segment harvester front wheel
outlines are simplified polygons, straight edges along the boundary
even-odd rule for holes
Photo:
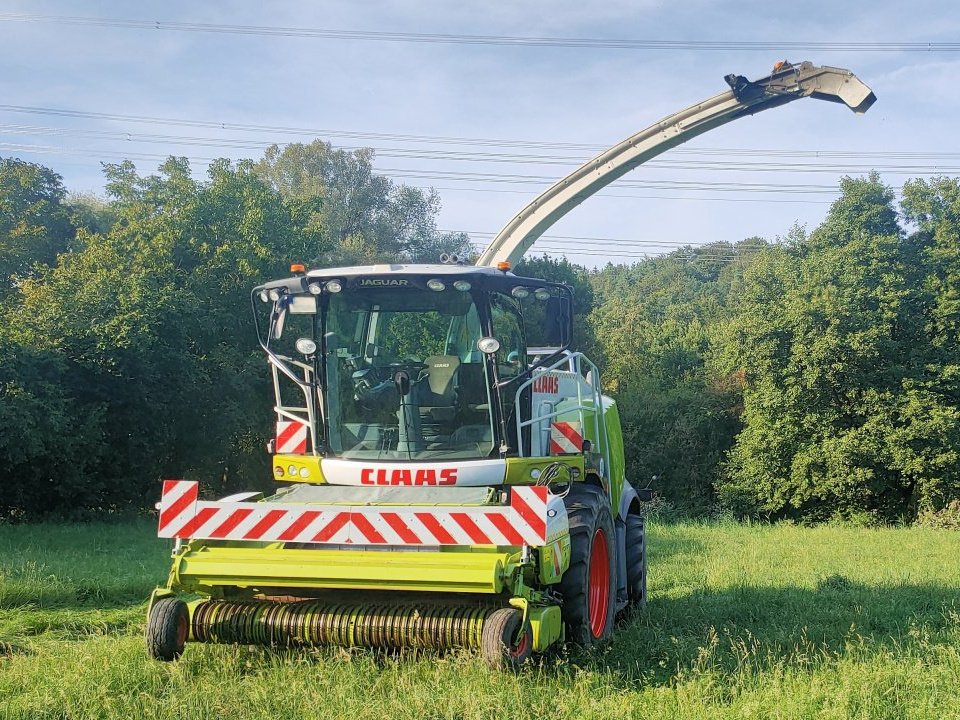
[[[628,600],[632,608],[645,608],[647,600],[647,551],[644,520],[642,516],[632,514],[628,514],[626,518],[626,561]]]
[[[492,613],[484,623],[482,631],[482,655],[489,666],[496,670],[518,670],[530,657],[533,644],[532,630],[529,623],[524,623],[522,611],[512,608],[501,608]]]
[[[158,599],[153,605],[148,616],[146,632],[146,641],[148,653],[151,658],[164,661],[171,661],[180,657],[184,651],[189,629],[189,614],[187,606],[183,601],[170,597]]]
[[[561,609],[568,640],[583,648],[606,642],[611,636],[616,606],[616,542],[609,498],[603,490],[595,486],[577,483],[573,485],[565,498],[571,542],[570,566],[561,579],[560,590],[563,601]]]

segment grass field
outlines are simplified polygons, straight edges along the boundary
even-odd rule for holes
[[[490,674],[479,658],[468,654],[441,656],[324,650],[274,652],[246,647],[190,645],[180,663],[162,664],[146,659],[142,637],[146,594],[168,571],[168,545],[155,539],[152,524],[0,526],[0,718],[270,718],[274,720],[301,718],[628,718],[960,718],[960,533],[925,529],[871,529],[655,523],[651,530],[650,608],[623,625],[612,647],[590,655],[547,657],[520,676]]]

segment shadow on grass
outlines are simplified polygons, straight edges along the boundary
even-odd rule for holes
[[[923,653],[932,646],[945,643],[955,644],[960,634],[960,594],[957,587],[903,584],[863,585],[838,575],[823,579],[817,588],[737,586],[719,590],[699,590],[678,598],[652,598],[648,607],[621,625],[611,646],[602,651],[572,657],[573,666],[613,674],[630,687],[675,683],[679,678],[706,672],[728,675],[746,671],[766,672],[775,668],[812,668],[852,654],[863,656],[883,651],[895,654]]]

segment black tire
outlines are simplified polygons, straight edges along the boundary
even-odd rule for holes
[[[569,567],[562,577],[559,588],[562,599],[561,613],[565,624],[567,641],[583,648],[605,643],[611,638],[616,608],[616,538],[608,497],[603,490],[591,485],[579,483],[573,485],[564,500],[568,515],[571,543],[571,558]],[[593,551],[602,552],[602,545],[606,544],[606,558],[597,556],[595,570],[602,575],[604,561],[607,569],[606,606],[604,610],[602,595],[597,597],[596,607],[591,607],[591,569]],[[598,539],[601,533],[606,543],[601,543]],[[597,591],[602,593],[601,585],[597,584]]]
[[[629,609],[641,609],[646,607],[647,599],[647,550],[644,519],[640,515],[628,514],[626,518],[625,536],[626,544],[626,562]]]
[[[180,657],[184,651],[189,629],[189,613],[186,604],[181,600],[170,597],[158,599],[154,604],[149,613],[146,630],[146,643],[149,656],[154,659],[165,661],[173,661]]]
[[[524,624],[522,611],[512,608],[502,608],[492,613],[483,624],[481,646],[482,654],[489,667],[495,670],[517,671],[525,664],[531,655],[533,643],[532,630],[529,623]]]

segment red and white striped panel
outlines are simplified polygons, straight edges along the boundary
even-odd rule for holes
[[[550,445],[550,452],[555,455],[564,454],[574,454],[582,452],[583,442],[583,437],[581,433],[581,427],[579,422],[571,422],[557,421],[551,424]]]
[[[512,488],[510,506],[383,506],[299,505],[264,502],[201,501],[197,499],[197,483],[188,481],[164,481],[158,536],[168,538],[181,538],[370,545],[453,545],[544,546],[568,531],[567,515],[562,499],[550,494],[546,487],[522,486]]]
[[[276,435],[275,452],[278,454],[301,454],[307,452],[308,429],[306,424],[296,421],[278,421],[276,425]]]

